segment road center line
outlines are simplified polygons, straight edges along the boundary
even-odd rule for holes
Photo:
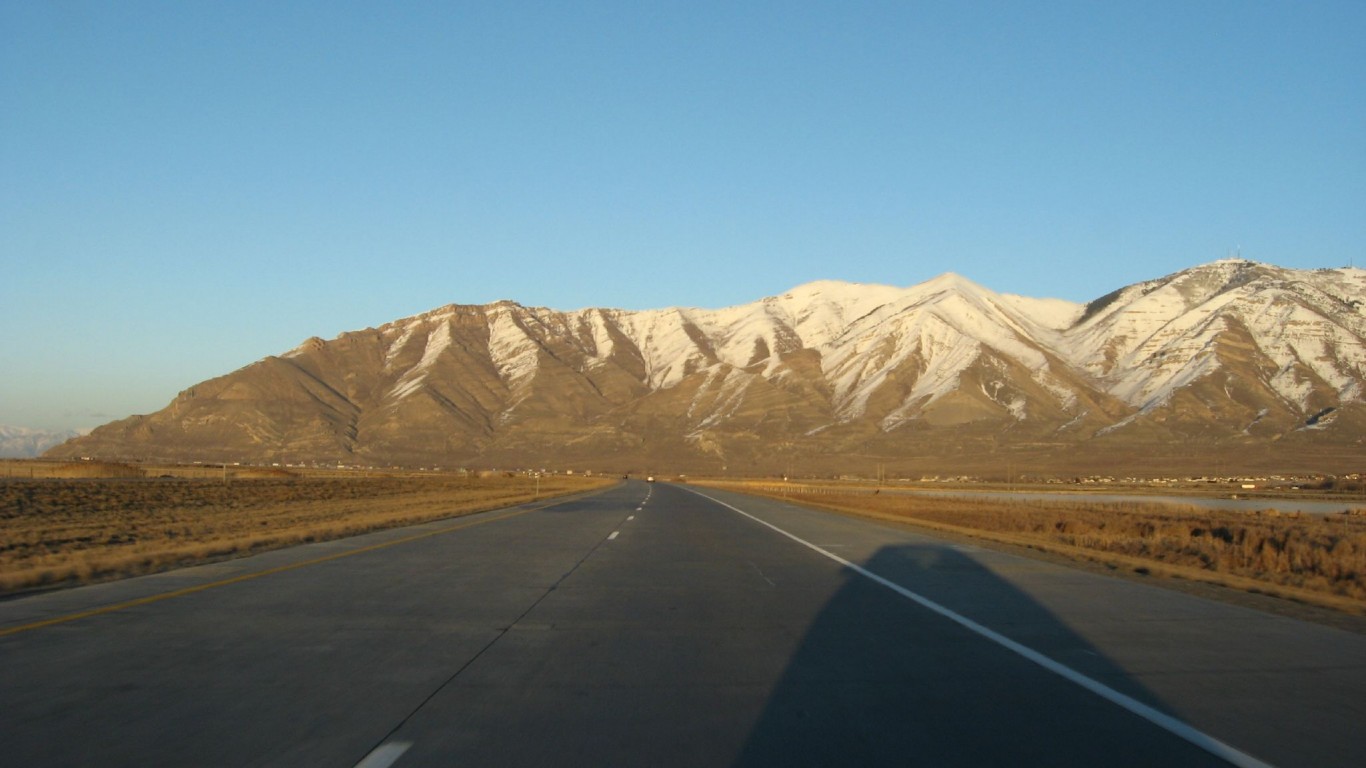
[[[617,538],[620,532],[621,531],[614,531],[608,536],[608,540],[613,540]]]
[[[905,598],[1054,673],[1178,737],[1240,768],[1272,768],[1271,764],[1259,760],[1175,718],[1109,687],[1038,652],[927,598],[730,504],[691,488],[684,489],[744,516],[840,564],[846,568],[890,589]]]

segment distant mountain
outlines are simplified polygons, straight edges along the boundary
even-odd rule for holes
[[[74,430],[58,431],[39,430],[22,427],[0,425],[0,458],[30,458],[38,456],[50,449],[83,433]]]
[[[61,456],[419,465],[669,467],[699,471],[837,471],[891,461],[906,471],[1018,459],[1023,467],[1061,457],[1085,464],[1108,456],[1165,457],[1176,466],[1191,458],[1362,456],[1366,370],[1366,271],[1354,269],[1296,270],[1228,259],[1117,290],[1088,304],[999,294],[951,273],[909,288],[825,281],[800,286],[783,295],[725,309],[585,310],[566,312],[502,302],[481,306],[452,306],[326,341],[311,338],[298,348],[188,389],[160,412],[116,422],[52,451]]]

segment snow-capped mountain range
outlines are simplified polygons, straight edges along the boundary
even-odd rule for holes
[[[114,423],[59,449],[59,453],[241,460],[319,460],[364,463],[538,463],[562,456],[608,464],[642,456],[679,463],[758,463],[850,455],[899,456],[1007,445],[1115,445],[1115,441],[1247,444],[1292,439],[1353,444],[1360,439],[1366,363],[1366,271],[1354,269],[1293,270],[1241,260],[1224,260],[1118,290],[1087,304],[1000,294],[951,273],[908,288],[823,281],[745,305],[719,309],[557,311],[504,302],[481,306],[454,305],[326,341],[312,338],[296,349],[187,390],[162,412]]]
[[[28,458],[35,457],[67,440],[83,433],[75,430],[54,431],[4,425],[0,425],[0,458]]]

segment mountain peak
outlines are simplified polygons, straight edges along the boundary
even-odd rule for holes
[[[916,287],[921,288],[939,290],[953,289],[958,290],[970,290],[976,292],[987,291],[984,287],[957,273],[951,271],[942,273],[922,283]]]
[[[50,449],[72,438],[86,434],[91,430],[50,430],[8,425],[0,425],[0,458],[29,458],[38,456]]]
[[[1366,273],[1359,270],[1291,270],[1235,258],[1125,287],[1087,305],[998,293],[951,271],[909,288],[820,279],[778,295],[723,309],[591,310],[563,312],[502,301],[480,306],[455,305],[329,341],[314,338],[280,358],[226,375],[155,414],[116,422],[54,450],[62,455],[135,456],[181,460],[318,460],[391,464],[515,466],[557,455],[628,467],[648,456],[690,466],[758,468],[788,458],[858,465],[858,456],[976,455],[986,447],[1071,445],[1082,455],[1092,440],[1140,439],[1163,445],[1258,439],[1276,447],[1307,438],[1351,447],[1366,427]]]

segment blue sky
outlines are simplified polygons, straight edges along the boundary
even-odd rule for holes
[[[908,286],[951,270],[999,291],[1086,301],[1119,287],[1229,255],[1306,269],[1366,261],[1366,2],[678,2],[316,2],[54,2],[0,2],[0,425],[81,428],[161,408],[181,389],[297,345],[451,304],[507,299],[554,308],[733,306],[821,278]]]

